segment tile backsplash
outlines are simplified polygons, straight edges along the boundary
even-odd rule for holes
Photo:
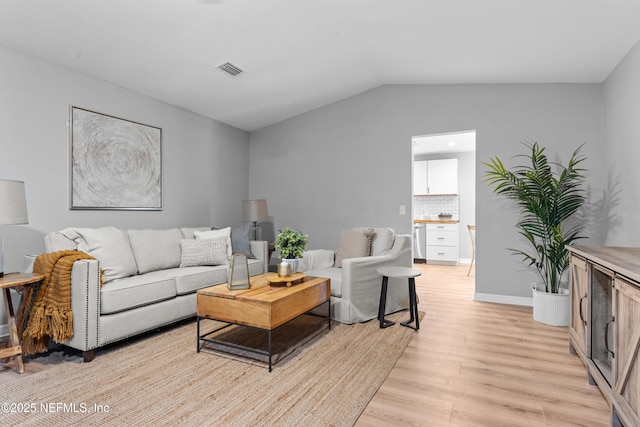
[[[443,195],[441,196],[414,196],[414,219],[438,219],[439,212],[452,213],[452,219],[459,219],[459,195]]]

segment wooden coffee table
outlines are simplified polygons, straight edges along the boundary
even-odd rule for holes
[[[229,290],[226,283],[197,290],[197,351],[201,351],[201,344],[207,342],[238,348],[243,350],[268,356],[268,369],[272,372],[272,355],[281,349],[272,349],[272,333],[274,329],[323,304],[327,304],[327,316],[322,318],[321,322],[327,321],[329,330],[331,326],[330,287],[330,279],[326,278],[306,276],[300,281],[292,286],[269,284],[267,278],[269,274],[250,277],[251,288],[242,290]],[[242,325],[266,331],[268,335],[268,351],[264,351],[229,343],[211,338],[216,332],[233,325]],[[202,319],[207,319],[225,322],[225,326],[201,335],[200,330],[200,323]]]

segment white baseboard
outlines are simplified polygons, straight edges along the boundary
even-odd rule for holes
[[[504,295],[492,294],[478,293],[474,293],[473,299],[476,301],[503,304],[517,305],[526,306],[532,306],[532,297],[521,297]]]
[[[470,264],[471,262],[471,258],[460,258],[459,261],[460,264]]]

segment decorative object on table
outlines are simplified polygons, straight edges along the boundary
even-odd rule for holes
[[[71,148],[71,209],[162,210],[162,182],[161,129],[71,106],[70,118]]]
[[[449,220],[452,218],[452,214],[450,213],[440,212],[438,216],[439,219],[442,220]]]
[[[268,214],[267,203],[265,199],[258,199],[254,200],[242,200],[243,216],[243,222],[250,222],[252,227],[252,231],[251,240],[262,240],[261,232],[262,230],[258,227],[258,223],[266,221],[268,218]]]
[[[249,289],[250,287],[248,262],[246,254],[232,254],[229,272],[229,279],[227,285],[229,290]]]
[[[291,275],[292,274],[291,267],[289,263],[285,261],[282,261],[278,266],[278,270],[277,272],[279,277],[286,277]]]
[[[567,246],[584,237],[581,234],[585,227],[583,221],[570,221],[571,217],[585,204],[586,196],[583,188],[585,169],[578,167],[587,157],[580,155],[581,145],[573,152],[566,166],[549,162],[544,152],[545,148],[541,147],[536,143],[531,144],[525,143],[530,153],[517,156],[525,159],[524,164],[508,171],[499,158],[495,157],[485,164],[489,169],[485,174],[485,182],[489,183],[495,193],[515,202],[520,209],[520,217],[516,224],[518,231],[531,245],[531,251],[511,249],[512,253],[523,257],[524,262],[538,272],[542,281],[543,290],[533,283],[533,314],[536,321],[556,326],[567,326],[569,322],[569,296],[565,289],[561,287],[561,282],[570,262],[569,252]],[[552,167],[557,168],[557,173],[553,172]]]
[[[308,236],[304,234],[299,230],[286,227],[286,228],[279,230],[275,243],[275,248],[280,250],[280,255],[281,261],[285,261],[290,265],[292,273],[296,273],[298,268],[299,261],[306,247]]]
[[[21,181],[5,180],[0,180],[0,225],[28,224],[28,218],[26,202],[25,184]],[[4,238],[0,236],[0,277],[4,277]]]
[[[283,284],[289,287],[298,282],[302,281],[306,274],[298,272],[299,273],[293,273],[287,276],[282,276],[278,273],[268,273],[266,278],[269,284],[281,285]]]

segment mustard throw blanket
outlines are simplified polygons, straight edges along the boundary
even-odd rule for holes
[[[35,260],[33,272],[44,275],[43,281],[33,286],[26,288],[23,300],[24,306],[20,307],[18,315],[19,334],[22,340],[22,354],[31,354],[47,351],[49,337],[60,344],[73,336],[71,301],[71,272],[74,261],[82,259],[96,259],[88,254],[74,250],[65,250],[39,255]]]

